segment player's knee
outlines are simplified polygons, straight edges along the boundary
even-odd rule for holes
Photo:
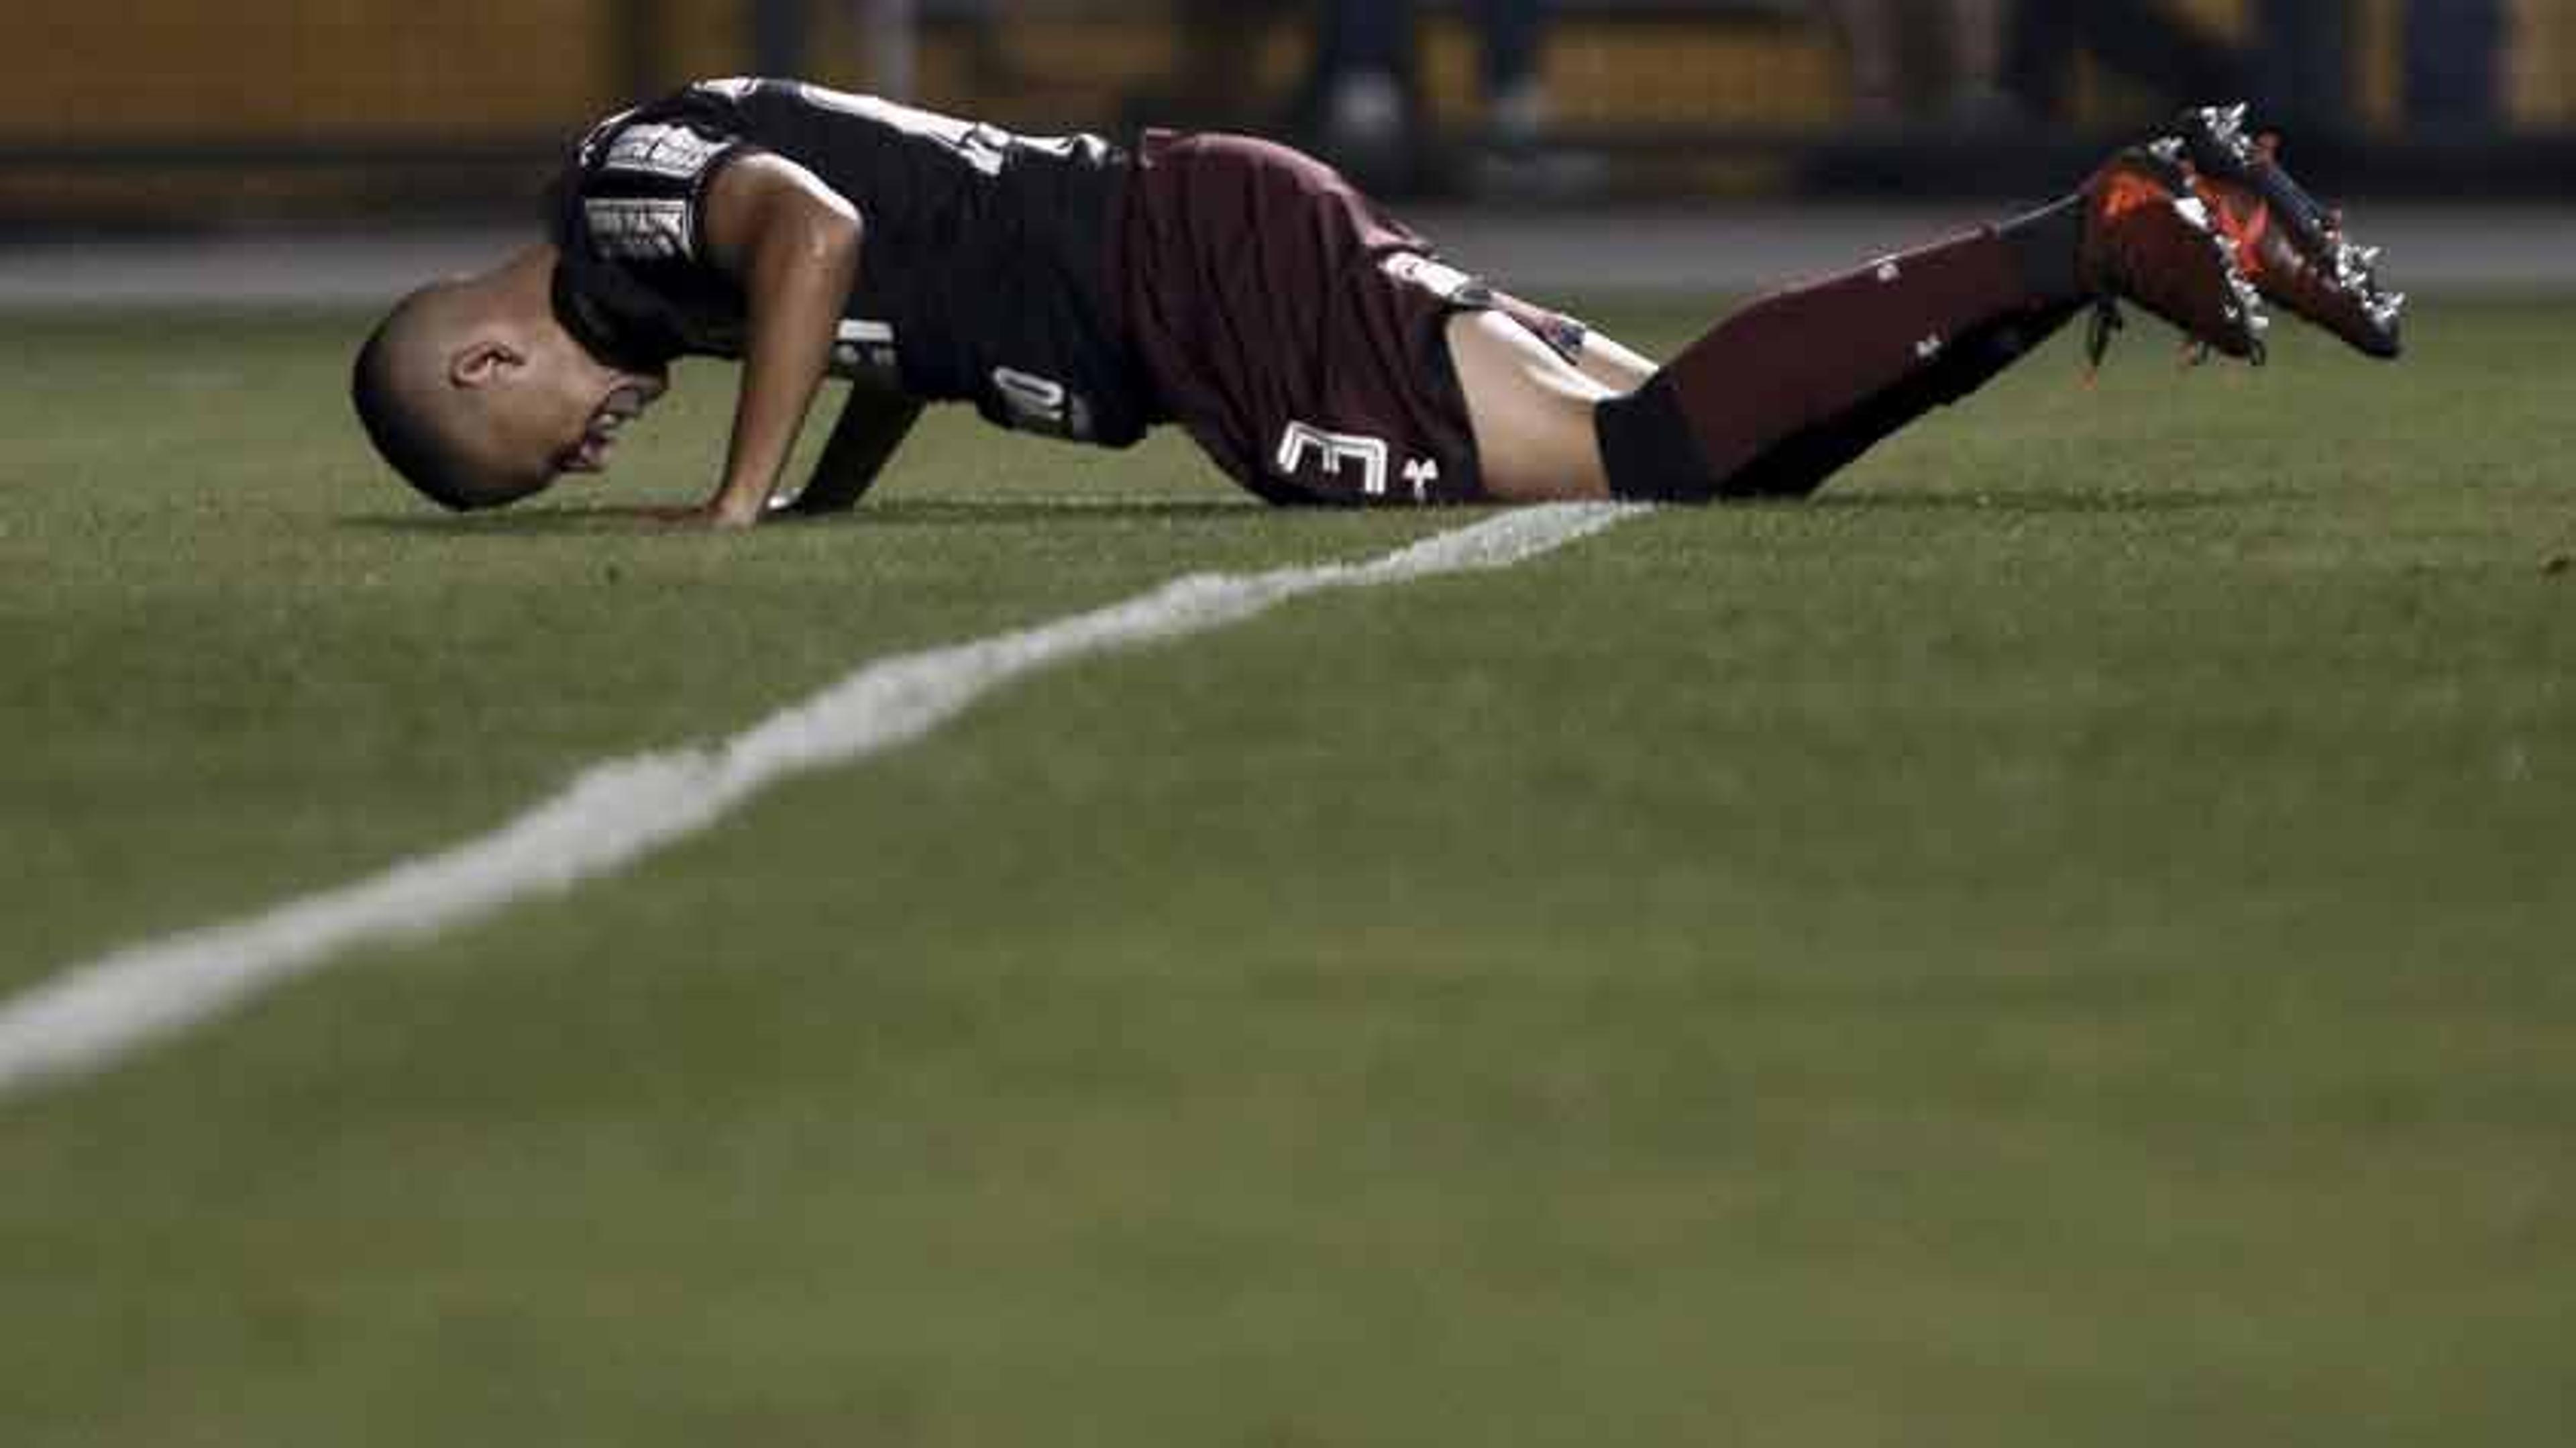
[[[1707,503],[1721,494],[1720,481],[1708,466],[1669,379],[1658,375],[1631,393],[1601,401],[1592,410],[1603,467],[1612,496],[1631,501]]]

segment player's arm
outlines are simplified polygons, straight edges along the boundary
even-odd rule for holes
[[[711,182],[701,207],[707,258],[741,288],[746,324],[741,382],[723,479],[717,493],[699,510],[702,520],[718,526],[750,526],[764,514],[827,368],[843,308],[857,278],[864,224],[849,202],[808,170],[780,156],[758,152],[724,167]]]
[[[863,384],[853,386],[807,485],[780,510],[804,516],[844,511],[854,506],[875,483],[922,413],[922,403],[908,395]]]

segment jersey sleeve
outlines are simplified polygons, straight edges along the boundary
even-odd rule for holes
[[[592,142],[580,168],[572,210],[582,243],[596,259],[648,271],[670,268],[690,269],[705,263],[704,201],[713,180],[725,166],[757,149],[751,143],[692,121],[639,119],[605,128]]]

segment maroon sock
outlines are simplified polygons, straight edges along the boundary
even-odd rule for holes
[[[1599,409],[1603,448],[1614,491],[1633,497],[1704,499],[1728,492],[1727,483],[1776,446],[1847,415],[1941,364],[1951,346],[2011,318],[2062,305],[2078,294],[2074,263],[2081,211],[2064,203],[2001,228],[1983,230],[1908,252],[1836,277],[1774,293],[1731,316],[1665,366],[1644,390]]]

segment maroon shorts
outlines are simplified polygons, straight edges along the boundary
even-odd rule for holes
[[[1280,503],[1373,504],[1458,503],[1483,499],[1472,432],[1447,342],[1446,321],[1461,310],[1502,310],[1567,355],[1581,350],[1581,324],[1519,302],[1439,262],[1425,239],[1385,215],[1333,169],[1289,148],[1247,137],[1149,132],[1140,147],[1115,250],[1127,333],[1165,408],[1231,476],[1265,499]]]

